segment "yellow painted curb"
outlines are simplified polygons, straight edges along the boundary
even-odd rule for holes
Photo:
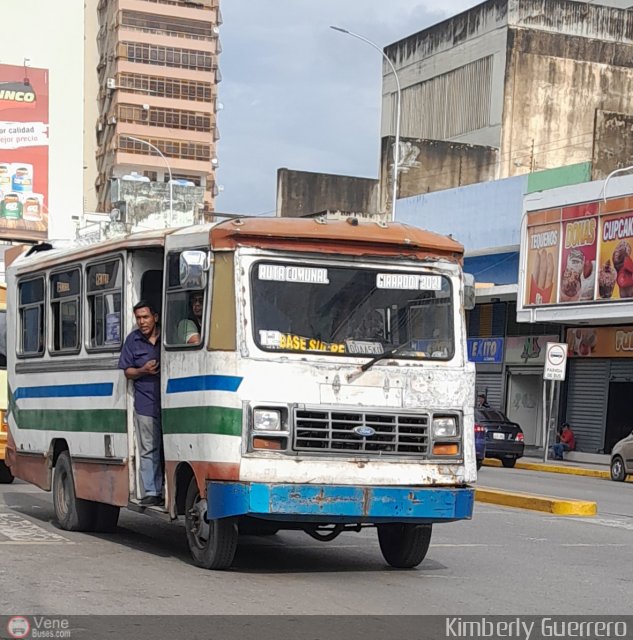
[[[597,514],[597,504],[593,502],[513,492],[481,487],[477,487],[475,493],[475,499],[479,502],[524,509],[534,510],[564,516],[593,516]]]
[[[517,461],[514,468],[519,469],[572,475],[590,477],[605,479],[610,479],[610,472],[605,470],[563,466],[549,463],[534,463]],[[498,467],[502,466],[501,461],[497,459],[484,458],[483,466]],[[633,482],[633,477],[628,477],[626,482]]]

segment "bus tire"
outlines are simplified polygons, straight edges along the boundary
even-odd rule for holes
[[[120,507],[104,503],[96,503],[96,508],[94,530],[95,532],[106,533],[112,533],[116,532],[120,511]]]
[[[424,560],[430,544],[432,529],[432,524],[413,524],[392,523],[377,525],[380,548],[384,558],[389,565],[396,568],[413,568],[417,566]]]
[[[13,483],[14,477],[9,468],[4,460],[0,460],[0,484],[8,484]]]
[[[195,475],[190,481],[186,497],[185,520],[185,528],[187,541],[194,564],[202,568],[220,570],[230,568],[236,552],[238,533],[238,528],[234,518],[207,520],[207,500],[201,497]]]
[[[53,500],[55,515],[61,528],[68,531],[91,531],[96,523],[97,503],[90,501],[76,498],[71,459],[68,451],[62,451],[59,456],[54,468],[53,483]]]

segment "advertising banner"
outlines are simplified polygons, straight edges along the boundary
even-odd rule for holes
[[[530,227],[528,231],[526,297],[525,304],[530,305],[550,304],[556,302],[557,279],[557,269],[559,253],[560,235],[560,224],[557,223]]]
[[[468,357],[471,362],[478,363],[499,364],[503,362],[503,352],[504,338],[472,338],[468,340]]]
[[[559,302],[594,301],[595,295],[597,246],[598,230],[598,216],[584,217],[590,212],[598,214],[598,203],[590,203],[583,207],[570,207],[563,210],[563,238],[561,248],[562,253],[559,294]]]
[[[600,263],[598,279],[598,294],[600,299],[624,299],[633,297],[633,259],[631,255],[633,243],[633,212],[627,212],[603,217],[601,221],[600,240]]]
[[[559,337],[555,335],[549,335],[545,336],[531,336],[509,337],[505,338],[505,363],[511,365],[543,365],[545,362],[545,345],[549,342],[554,342],[558,341]]]
[[[48,226],[48,184],[49,140],[48,136],[49,112],[48,70],[18,66],[0,65],[0,238],[12,239],[36,240],[46,238]]]
[[[585,358],[589,357],[602,358],[633,358],[633,326],[619,326],[621,327],[573,328],[567,330],[566,338],[569,357],[580,357]]]

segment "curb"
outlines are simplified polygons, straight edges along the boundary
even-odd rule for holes
[[[475,500],[479,502],[504,506],[538,511],[561,516],[595,516],[597,512],[597,504],[594,502],[513,492],[509,492],[491,488],[477,487],[475,493]]]
[[[605,479],[610,479],[610,472],[605,470],[584,468],[580,467],[569,467],[560,465],[545,463],[534,463],[517,461],[514,468],[519,469],[581,476]],[[483,462],[484,466],[501,467],[502,465],[501,461],[496,459],[485,458]]]

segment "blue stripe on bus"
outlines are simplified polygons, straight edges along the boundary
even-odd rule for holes
[[[198,391],[221,391],[236,392],[238,389],[243,379],[242,377],[219,375],[201,375],[181,378],[173,378],[168,380],[166,392],[168,394],[182,393]]]
[[[88,384],[58,385],[45,386],[23,387],[17,388],[14,394],[14,400],[38,398],[87,397],[108,397],[113,395],[114,383],[92,383]]]

